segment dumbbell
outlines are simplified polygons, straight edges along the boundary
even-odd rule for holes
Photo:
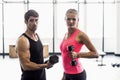
[[[76,66],[77,64],[76,60],[72,58],[71,63],[70,61],[71,66]],[[74,46],[72,45],[70,46],[68,46],[68,50],[69,52],[74,51]]]
[[[114,66],[115,68],[116,64],[111,64],[113,68]]]
[[[59,62],[59,57],[56,55],[51,55],[48,60],[45,61],[46,64],[48,61],[53,65]],[[54,66],[52,66],[48,68],[46,69],[48,69],[52,67]]]
[[[120,67],[120,64],[114,63],[116,64],[111,64],[113,68],[114,67]]]
[[[59,57],[57,55],[53,55],[49,57],[49,61],[53,66],[54,64],[59,62]]]
[[[116,64],[117,67],[120,67],[120,64]]]

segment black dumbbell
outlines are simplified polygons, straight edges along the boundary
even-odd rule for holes
[[[116,64],[111,64],[113,68],[114,67],[120,67],[120,64],[114,63]]]
[[[70,63],[72,66],[76,66],[77,64],[76,60],[72,59]],[[69,52],[74,51],[74,46],[72,45],[70,46],[68,46],[68,50]]]
[[[47,69],[51,68],[52,67],[54,66],[51,66],[59,62],[59,57],[57,55],[53,55],[49,57],[49,60],[47,60],[43,63],[47,63],[49,61],[52,65],[48,68]]]
[[[57,55],[53,55],[49,57],[49,61],[53,66],[54,64],[59,62],[59,57]]]
[[[116,64],[117,67],[120,67],[120,64]]]
[[[113,68],[114,66],[115,68],[116,64],[111,64]]]

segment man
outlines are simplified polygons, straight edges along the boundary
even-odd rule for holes
[[[46,63],[44,63],[43,52],[43,46],[37,33],[36,32],[36,31],[38,27],[38,22],[39,14],[34,10],[29,10],[25,13],[24,17],[26,26],[27,26],[26,30],[18,39],[18,41],[16,47],[20,62],[22,72],[21,79],[22,80],[46,80],[46,77],[45,68],[48,68],[52,66],[49,61]]]

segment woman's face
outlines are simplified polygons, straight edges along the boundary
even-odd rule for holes
[[[78,22],[79,20],[77,15],[73,13],[68,13],[66,16],[66,20],[65,18],[68,28],[73,28],[78,27]]]

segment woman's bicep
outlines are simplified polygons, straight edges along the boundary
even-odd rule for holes
[[[84,45],[85,43],[85,45],[89,50],[94,51],[95,49],[94,45],[93,44],[89,38],[84,32],[80,37],[80,38],[83,43]]]

